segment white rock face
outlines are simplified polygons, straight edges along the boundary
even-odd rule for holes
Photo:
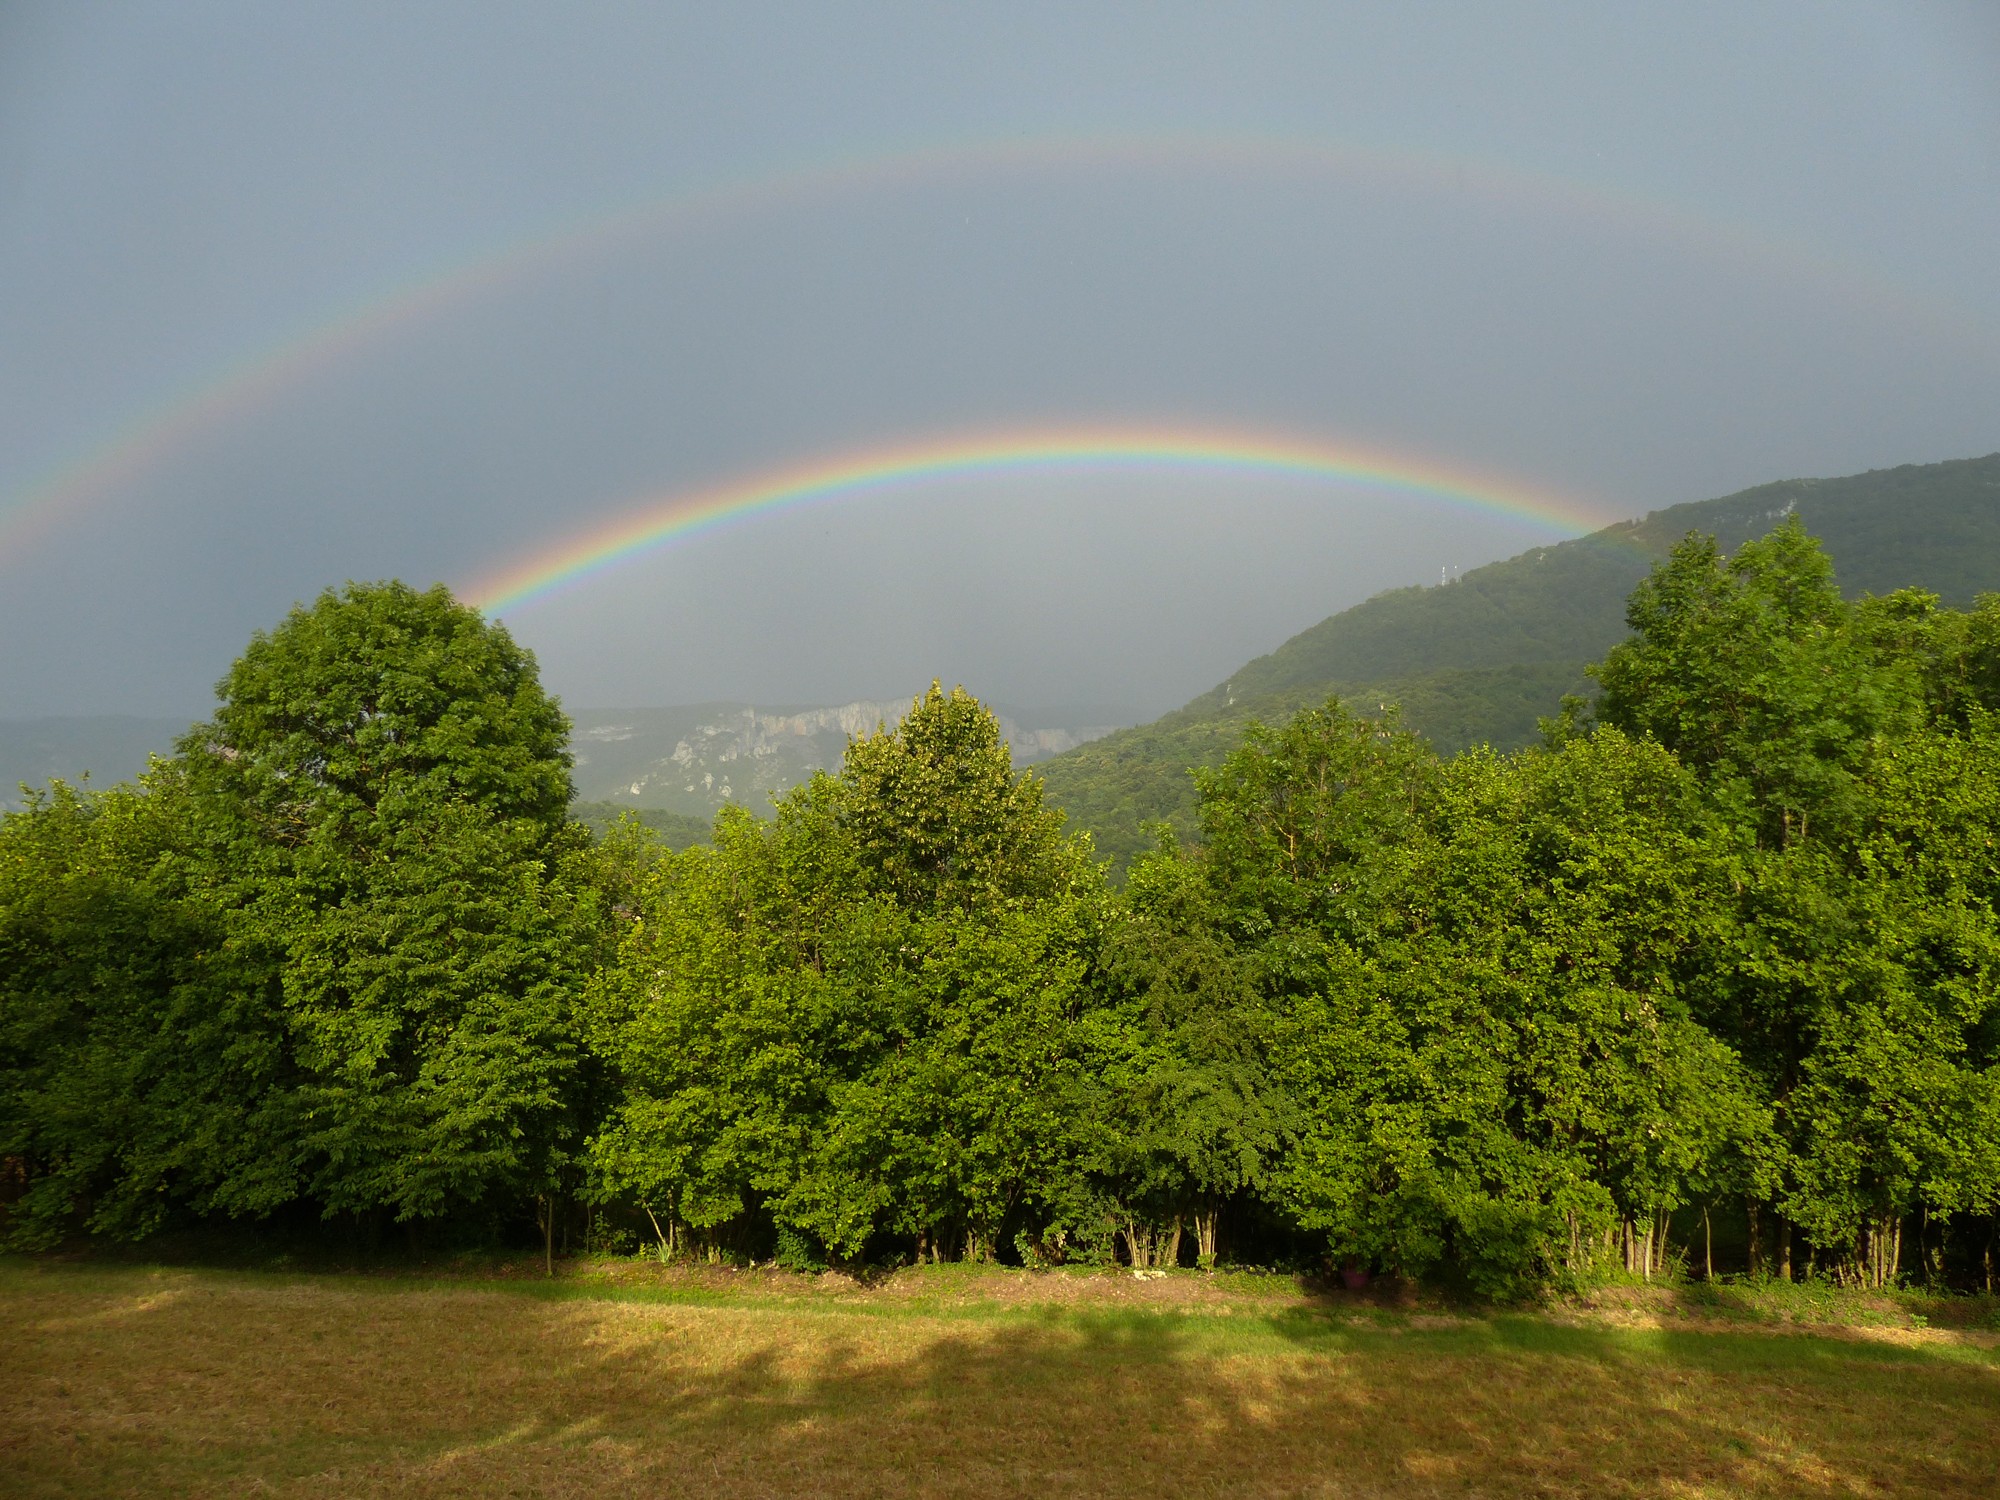
[[[760,710],[752,705],[716,704],[680,709],[585,711],[574,713],[575,776],[580,797],[705,815],[731,800],[763,812],[772,797],[806,781],[815,771],[836,769],[850,739],[899,722],[912,702],[907,699],[863,700],[827,707]],[[1001,727],[1017,767],[1039,761],[1111,732],[1117,726],[1027,727],[1002,714]]]

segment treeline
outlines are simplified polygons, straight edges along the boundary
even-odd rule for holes
[[[1816,542],[1791,523],[1729,556],[1691,536],[1638,587],[1593,708],[1572,700],[1535,749],[1440,756],[1396,723],[1326,704],[1247,738],[1199,783],[1199,837],[1140,857],[1122,890],[1009,760],[994,717],[966,694],[936,689],[762,819],[727,809],[710,844],[671,851],[630,821],[598,836],[570,820],[563,719],[506,633],[437,591],[350,585],[257,639],[220,688],[222,708],[136,786],[87,796],[59,786],[0,826],[0,1140],[9,1242],[30,1249],[82,1234],[134,1239],[176,1224],[280,1219],[500,1236],[591,1212],[675,1254],[770,1256],[796,1264],[922,1258],[1206,1264],[1251,1252],[1448,1279],[1485,1294],[1709,1264],[1717,1241],[1752,1270],[1874,1286],[1909,1277],[1992,1284],[2000,1155],[2000,599],[1959,613],[1916,591],[1845,603]]]
[[[1538,742],[1537,722],[1564,694],[1585,691],[1584,670],[1625,637],[1624,603],[1649,566],[1691,530],[1719,536],[1730,551],[1766,532],[1776,517],[1797,513],[1832,554],[1848,595],[1920,585],[1960,608],[1994,585],[2000,540],[2000,452],[1983,458],[1910,466],[1835,479],[1782,481],[1711,500],[1682,504],[1592,534],[1475,568],[1448,585],[1391,589],[1321,621],[1229,674],[1229,680],[1149,724],[1114,732],[1042,763],[1048,793],[1122,868],[1152,844],[1143,824],[1166,820],[1188,840],[1199,835],[1194,790],[1185,768],[1218,766],[1253,718],[1275,724],[1333,694],[1370,712],[1386,702],[1401,705],[1404,723],[1447,753],[1483,743],[1508,751]]]

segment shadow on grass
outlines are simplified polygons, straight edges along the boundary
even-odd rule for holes
[[[1449,1319],[1309,1307],[1264,1314],[1020,1307],[973,1320],[853,1304],[689,1303],[465,1286],[383,1285],[160,1272],[6,1278],[15,1336],[0,1356],[0,1453],[20,1494],[207,1493],[222,1489],[355,1494],[942,1494],[1411,1495],[1904,1494],[1987,1496],[2000,1465],[2000,1373],[1990,1361],[1812,1338],[1579,1328],[1525,1315]]]
[[[1907,1324],[2000,1331],[2000,1297],[1981,1292],[1956,1293],[1897,1287],[1869,1292],[1840,1288],[1825,1281],[1731,1280],[1686,1283],[1666,1293],[1675,1306],[1690,1312],[1756,1323]]]
[[[1924,1351],[1681,1333],[1630,1335],[1509,1318],[1447,1328],[1365,1327],[1313,1315],[1209,1320],[1132,1311],[1064,1315],[1045,1311],[1030,1319],[918,1339],[893,1358],[869,1341],[836,1338],[797,1364],[766,1351],[738,1360],[681,1396],[670,1419],[678,1436],[744,1492],[867,1492],[902,1479],[925,1493],[1431,1494],[1906,1493],[1989,1496],[2000,1449],[1990,1418],[2000,1387],[1993,1367],[1931,1358]],[[602,1367],[621,1386],[650,1362],[634,1351]]]

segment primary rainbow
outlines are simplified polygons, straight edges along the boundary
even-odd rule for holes
[[[252,352],[135,412],[97,444],[12,494],[0,493],[0,564],[11,560],[85,507],[147,478],[197,440],[242,421],[266,402],[374,344],[452,309],[504,292],[567,261],[769,210],[981,172],[1115,169],[1261,171],[1324,177],[1458,196],[1475,196],[1520,209],[1615,225],[1769,269],[1819,279],[1833,292],[1986,344],[1994,330],[1963,308],[1938,306],[1878,276],[1827,260],[1823,249],[1780,242],[1667,201],[1493,161],[1357,143],[1289,137],[1166,134],[1141,136],[1053,136],[964,141],[818,161],[643,202],[488,250],[301,327],[277,344]]]
[[[748,518],[882,490],[959,477],[1050,471],[1154,470],[1285,477],[1400,494],[1529,522],[1563,538],[1605,524],[1577,501],[1413,458],[1299,437],[1216,429],[1094,427],[1073,429],[1043,428],[928,439],[805,461],[710,487],[658,496],[608,523],[570,537],[477,581],[463,591],[467,600],[491,616],[529,604],[658,548]]]

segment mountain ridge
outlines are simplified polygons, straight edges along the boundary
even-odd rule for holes
[[[901,720],[912,698],[860,699],[833,705],[796,704],[768,706],[722,701],[676,706],[570,710],[577,801],[599,823],[623,810],[672,814],[661,826],[685,832],[672,818],[708,820],[727,801],[765,809],[768,797],[806,780],[815,770],[836,767],[850,738]],[[138,776],[152,755],[167,756],[195,719],[134,715],[74,715],[0,720],[0,810],[25,805],[18,785],[41,786],[56,778],[103,787]],[[1024,712],[996,709],[1017,766],[1031,765],[1118,727],[1110,724],[1033,724]]]
[[[1535,738],[1537,717],[1554,712],[1565,692],[1588,689],[1584,669],[1625,636],[1624,600],[1656,559],[1690,531],[1710,532],[1730,551],[1793,512],[1826,543],[1844,590],[1855,595],[1922,585],[1957,607],[2000,585],[2000,451],[1988,455],[1831,478],[1780,480],[1709,500],[1679,503],[1565,542],[1536,547],[1438,584],[1388,590],[1321,620],[1169,714],[1057,756],[1040,768],[1053,801],[1097,837],[1100,851],[1122,863],[1150,844],[1140,825],[1165,820],[1185,836],[1194,830],[1191,768],[1217,763],[1252,719],[1276,720],[1333,694],[1377,710],[1398,703],[1405,721],[1446,752],[1484,741],[1509,750]]]

